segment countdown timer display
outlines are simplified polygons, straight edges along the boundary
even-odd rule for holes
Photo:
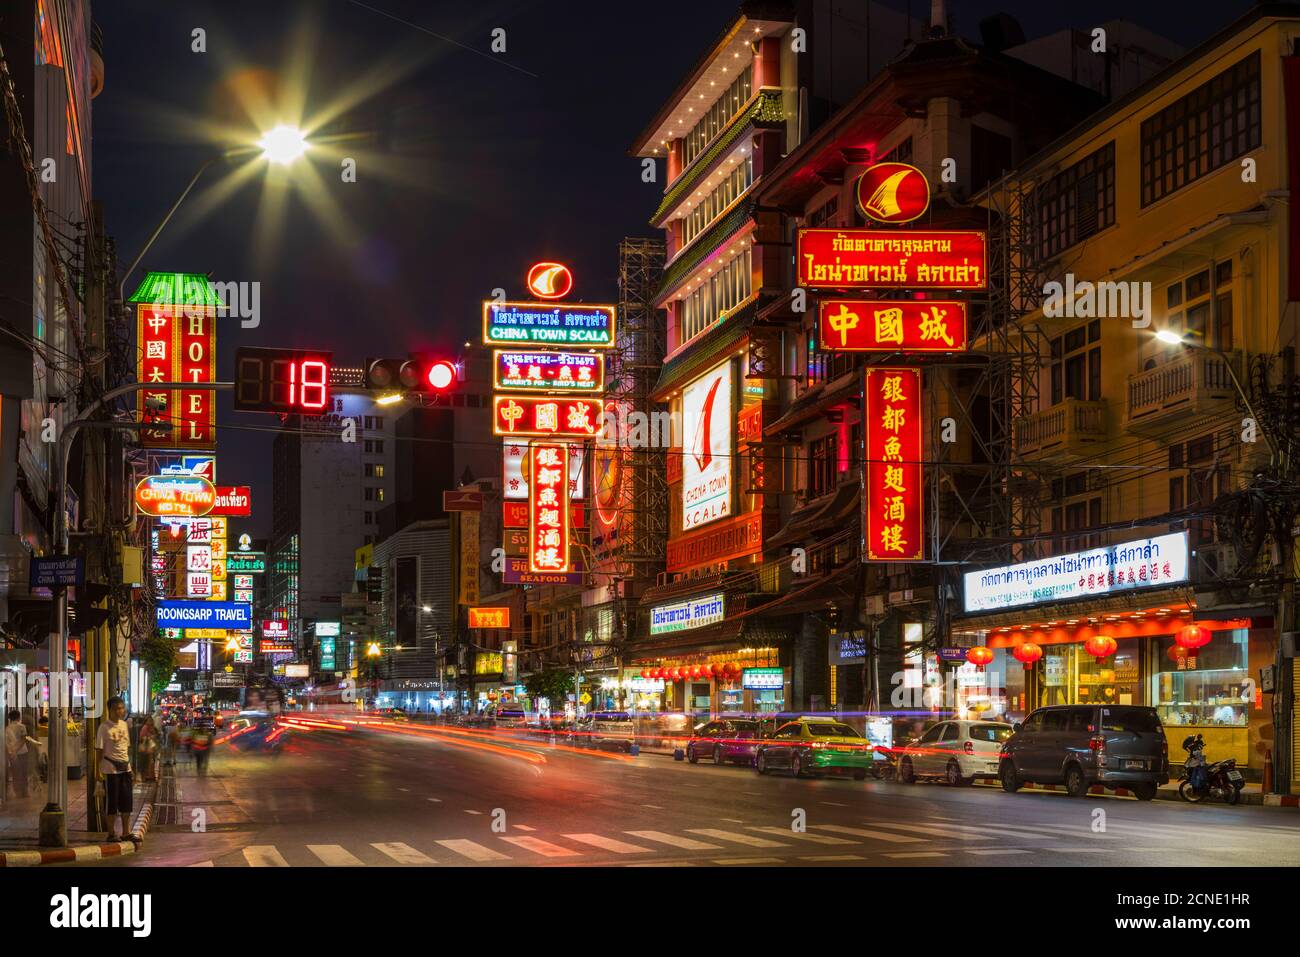
[[[234,406],[236,411],[319,414],[330,406],[329,381],[332,353],[274,348],[242,347],[237,349]]]

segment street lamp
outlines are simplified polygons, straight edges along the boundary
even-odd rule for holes
[[[1265,427],[1255,412],[1249,398],[1240,381],[1229,357],[1222,351],[1197,341],[1187,338],[1170,329],[1162,329],[1155,332],[1155,338],[1162,343],[1181,346],[1189,350],[1205,352],[1215,355],[1222,359],[1235,390],[1242,401],[1251,419],[1260,426],[1274,463],[1279,463],[1279,451],[1268,428]]]
[[[287,125],[281,124],[264,134],[258,143],[262,150],[262,156],[269,161],[281,165],[288,165],[303,155],[309,147],[303,130]]]

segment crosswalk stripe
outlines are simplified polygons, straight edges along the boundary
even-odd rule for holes
[[[498,860],[509,860],[508,856],[466,839],[437,840],[436,843],[464,857],[477,862],[482,862]]]
[[[799,858],[803,860],[827,862],[857,860],[862,860],[866,859],[862,855],[848,854],[841,854],[837,855],[806,856]]]
[[[846,839],[793,831],[773,826],[751,826],[750,829],[778,836],[786,836],[801,840],[811,841],[819,844],[838,845],[847,845],[857,843]]]
[[[945,852],[931,851],[926,851],[922,852],[888,852],[882,856],[894,859],[923,858],[939,858],[947,856]]]
[[[635,862],[625,865],[629,867],[692,867],[697,866],[693,863],[684,861],[644,861],[640,862]]]
[[[1111,848],[1086,847],[1069,847],[1053,846],[1047,850],[1063,853],[1106,853],[1110,852]]]
[[[211,859],[206,861],[198,862],[187,866],[191,867],[214,867],[215,865]]]
[[[945,838],[969,841],[986,841],[995,839],[993,835],[981,833],[968,833],[966,829],[953,826],[944,827],[921,825],[913,825],[875,820],[872,824],[876,826],[885,827]]]
[[[326,865],[331,867],[344,866],[365,866],[363,862],[339,845],[335,844],[320,845],[310,844],[306,847]]]
[[[653,849],[643,847],[592,833],[582,833],[580,834],[568,834],[562,835],[568,839],[620,854],[650,853]]]
[[[711,828],[687,828],[687,832],[722,840],[757,847],[782,847],[787,845],[767,839],[741,833]]]
[[[519,824],[513,826],[518,830],[526,832],[532,832],[536,830],[536,829],[530,826]]]
[[[1014,855],[1031,853],[1030,851],[1021,849],[978,849],[971,848],[965,849],[967,854],[982,856]]]
[[[655,830],[629,830],[624,833],[650,841],[661,843],[688,850],[697,850],[720,849],[720,846]]]
[[[433,859],[429,857],[422,852],[404,843],[398,842],[374,842],[370,845],[399,863],[415,865],[430,865],[435,863]]]
[[[979,824],[966,825],[982,833],[1005,836],[1021,839],[1046,840],[1055,840],[1059,838],[1059,833],[1040,831],[1034,829],[1015,826]],[[934,826],[939,828],[957,830],[963,825],[939,824]]]
[[[532,837],[516,837],[504,836],[502,840],[546,857],[568,857],[581,856],[581,852],[576,851]]]
[[[922,838],[903,835],[861,828],[857,828],[838,825],[812,825],[815,829],[829,831],[835,833],[868,838],[894,843],[915,843],[924,842]]]
[[[711,862],[718,865],[748,865],[770,863],[780,863],[780,859],[773,857],[759,857],[755,858],[731,858],[715,859]]]
[[[968,826],[1014,834],[1023,834],[1033,836],[1055,836],[1055,833],[1040,825],[1008,824],[1000,822],[990,825],[946,818],[932,817],[923,820],[934,822],[934,826],[942,827],[951,826]]]
[[[251,845],[243,848],[243,855],[249,866],[254,867],[289,867],[288,863],[274,845]]]

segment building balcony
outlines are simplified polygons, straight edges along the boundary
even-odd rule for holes
[[[1049,461],[1063,461],[1090,454],[1107,440],[1106,401],[1084,401],[1070,398],[1061,403],[1039,412],[1018,418],[1015,423],[1016,451],[1022,458]]]
[[[1189,351],[1171,361],[1128,377],[1127,386],[1126,427],[1129,432],[1145,436],[1160,437],[1186,427],[1191,421],[1212,413],[1224,411],[1235,399],[1236,392],[1227,363],[1223,355],[1201,351]],[[1239,369],[1239,354],[1231,353],[1227,358]]]

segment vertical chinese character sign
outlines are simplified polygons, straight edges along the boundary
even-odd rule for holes
[[[917,368],[868,367],[866,371],[866,486],[863,498],[866,557],[868,561],[919,561],[924,559],[923,432],[921,393],[921,370]]]
[[[138,380],[142,385],[138,400],[142,421],[155,426],[141,431],[141,445],[158,448],[215,448],[215,394],[208,390],[164,390],[155,384],[167,382],[205,383],[215,381],[215,334],[216,310],[220,302],[206,275],[150,272],[129,300],[137,305]]]
[[[560,573],[568,571],[570,563],[568,453],[566,446],[561,444],[535,444],[529,447],[529,571],[533,573]]]

